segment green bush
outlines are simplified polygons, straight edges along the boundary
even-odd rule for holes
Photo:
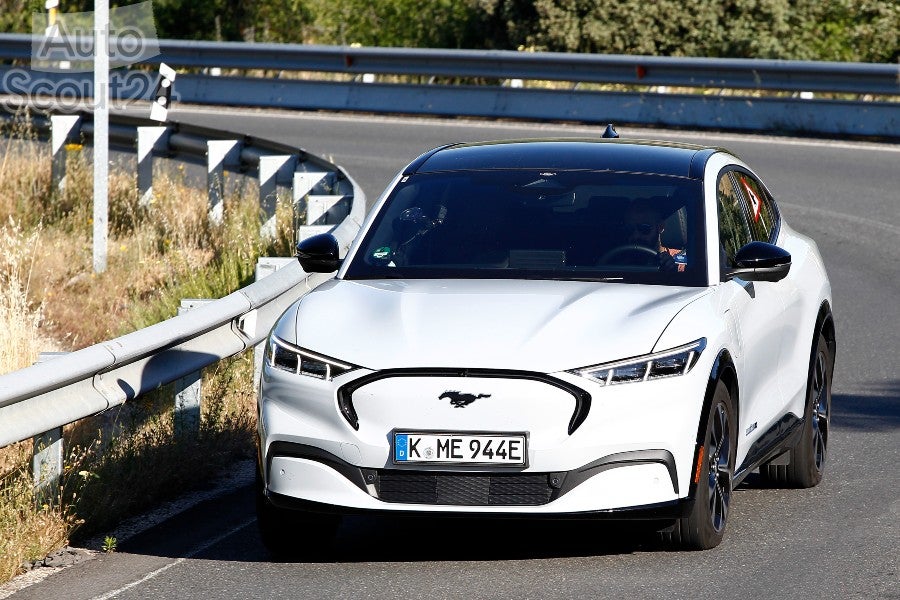
[[[563,0],[260,0],[254,3],[237,0],[154,0],[153,9],[159,38],[331,44],[358,44],[369,46],[500,49],[530,48],[563,52],[875,62],[896,62],[900,57],[900,2],[884,0],[724,0],[716,3],[703,0]],[[30,32],[32,12],[43,12],[42,0],[0,0],[0,31]],[[91,11],[92,0],[63,1],[65,12]],[[111,3],[122,7],[138,0]]]
[[[527,42],[539,49],[590,53],[755,58],[876,62],[895,62],[900,55],[900,4],[875,0],[733,0],[716,3],[699,0],[660,0],[650,3],[638,0],[534,0],[539,19]]]

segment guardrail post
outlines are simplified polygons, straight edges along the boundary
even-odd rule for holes
[[[45,505],[53,505],[58,498],[60,478],[63,471],[63,450],[62,427],[58,427],[34,437],[34,446],[32,468],[33,472],[35,504],[39,507]]]
[[[215,223],[221,223],[224,217],[224,175],[225,167],[235,167],[239,165],[240,161],[241,142],[237,140],[208,140],[207,146],[208,185],[209,201],[209,219]]]
[[[295,203],[299,202],[307,195],[318,185],[325,180],[328,175],[328,172],[295,172],[293,180],[293,198]]]
[[[297,259],[293,257],[258,257],[255,271],[255,283]],[[265,339],[254,346],[254,374],[253,385],[255,390],[258,389],[261,375],[262,365],[264,357],[266,340]]]
[[[166,149],[168,142],[167,137],[168,128],[164,126],[138,126],[137,131],[137,180],[140,197],[139,205],[144,208],[148,207],[153,201],[153,152]]]
[[[293,180],[292,192],[293,198],[293,228],[297,235],[295,242],[299,242],[313,234],[307,227],[309,210],[308,201],[309,194],[315,189],[321,189],[326,185],[329,172],[295,172]],[[319,226],[324,232],[329,229]],[[304,218],[301,220],[301,213]]]
[[[33,437],[33,448],[32,473],[33,476],[35,504],[39,507],[43,505],[53,505],[59,494],[59,485],[64,466],[63,453],[62,427],[58,427]],[[37,362],[43,362],[64,354],[66,352],[40,352]]]
[[[262,210],[263,218],[260,230],[260,234],[263,239],[274,239],[277,231],[276,215],[277,195],[277,185],[292,184],[290,175],[296,167],[297,157],[290,155],[260,156],[259,169],[259,188],[260,206]]]
[[[174,384],[175,391],[173,424],[176,437],[186,437],[191,434],[196,437],[199,432],[202,394],[201,386],[202,372],[196,371],[176,380]],[[207,299],[182,299],[178,311],[178,315],[182,315],[199,306],[212,301]]]
[[[350,197],[343,195],[307,195],[306,214],[306,221],[307,225],[327,225],[340,223],[349,213],[350,203]]]
[[[310,237],[323,233],[327,233],[334,229],[334,225],[301,225],[295,228],[296,234],[296,244]]]
[[[53,115],[50,117],[51,123],[51,181],[54,189],[63,189],[65,185],[67,156],[66,143],[80,128],[81,117],[77,115]]]
[[[345,193],[346,186],[338,179],[336,173],[296,173],[294,188],[295,215],[299,213],[297,209],[305,196],[305,225],[310,226],[331,225],[339,223],[349,214],[351,197]],[[295,221],[295,230],[300,225]],[[352,195],[352,187],[348,193]]]

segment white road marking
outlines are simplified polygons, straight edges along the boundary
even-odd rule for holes
[[[110,591],[105,594],[93,597],[92,600],[108,600],[163,573],[171,568],[180,564],[233,535],[242,529],[252,524],[256,520],[255,517],[208,541],[204,544],[196,548],[186,555],[156,570],[149,573],[140,579],[132,582],[114,590]]]

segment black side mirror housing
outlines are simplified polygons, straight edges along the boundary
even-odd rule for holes
[[[791,265],[791,256],[789,252],[773,244],[759,241],[753,241],[740,248],[735,256],[736,267],[729,269],[725,272],[727,278],[738,277],[747,281],[763,281],[776,282],[787,276]]]
[[[324,233],[309,237],[298,243],[296,249],[296,255],[303,270],[308,273],[330,273],[338,270],[342,262],[339,256],[339,247],[337,239],[329,233]]]

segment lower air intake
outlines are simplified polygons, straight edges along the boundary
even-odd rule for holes
[[[545,504],[550,501],[554,490],[549,484],[547,474],[517,474],[422,472],[412,472],[392,470],[383,470],[378,473],[376,489],[381,500],[393,503],[482,506],[516,506]]]

